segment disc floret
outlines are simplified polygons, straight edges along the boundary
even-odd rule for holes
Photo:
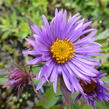
[[[69,60],[73,57],[74,57],[74,53],[75,55],[74,50],[74,44],[72,43],[68,40],[59,40],[57,39],[52,45],[50,48],[50,51],[52,55],[52,58],[58,63],[64,63]]]

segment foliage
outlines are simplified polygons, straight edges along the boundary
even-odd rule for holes
[[[22,50],[24,50],[27,46],[23,39],[29,36],[30,35],[30,31],[28,23],[28,19],[30,19],[36,24],[39,26],[42,24],[42,19],[41,17],[44,13],[50,21],[53,16],[55,7],[56,8],[60,9],[64,8],[65,9],[73,14],[77,12],[78,12],[82,15],[87,19],[93,21],[93,26],[98,29],[98,33],[96,36],[97,42],[98,42],[103,45],[102,46],[102,51],[103,55],[99,57],[99,60],[101,60],[102,64],[101,68],[98,68],[103,70],[103,73],[106,72],[109,74],[109,24],[108,20],[109,14],[109,1],[107,0],[0,0],[0,52],[0,68],[5,68],[5,67],[10,65],[10,63],[16,62],[22,64],[23,64],[30,59],[29,58],[22,55]],[[36,107],[32,109],[57,109],[63,108],[62,102],[62,98],[60,97],[61,93],[58,91],[55,95],[52,88],[50,88],[50,83],[48,86],[44,87],[41,91],[47,100],[47,103],[43,102],[44,101],[39,100]],[[33,105],[37,103],[35,103],[28,98],[33,94],[31,93],[24,93],[24,97],[23,95],[22,98],[18,99],[14,96],[12,94],[12,97],[8,95],[7,94],[7,98],[6,103],[10,101],[12,103],[9,108],[16,109],[21,109],[20,106],[23,107],[22,102],[26,101],[32,101],[27,104],[34,106]],[[77,104],[73,104],[70,106],[66,106],[65,109],[92,109],[92,107],[88,107],[88,105],[86,104],[82,104],[80,100]],[[5,71],[0,70],[0,84],[7,80]],[[109,105],[109,103],[106,103],[102,104],[98,102],[97,103],[97,109],[108,109]],[[37,74],[40,68],[41,67],[34,67],[32,69],[35,75],[36,74]],[[0,89],[0,94],[1,98],[3,96],[2,92],[3,90],[5,94],[8,91],[4,91],[4,89],[1,91]],[[108,76],[102,80],[109,82],[109,76]],[[16,106],[16,107],[12,104],[16,104],[16,100],[18,102]],[[4,106],[2,102],[0,101],[1,104]],[[37,81],[34,83],[37,84]],[[29,107],[29,109],[33,108]]]

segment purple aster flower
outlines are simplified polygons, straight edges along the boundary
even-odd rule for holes
[[[45,64],[41,69],[38,75],[37,79],[41,79],[41,80],[37,87],[37,90],[41,88],[44,83],[49,80],[49,81],[53,83],[54,90],[56,93],[57,82],[58,76],[62,76],[66,86],[67,87],[69,91],[73,92],[78,91],[83,91],[79,82],[77,78],[81,78],[79,79],[84,80],[90,82],[90,77],[95,77],[99,72],[93,67],[99,65],[99,62],[93,58],[91,57],[100,55],[99,50],[100,52],[100,46],[98,43],[94,42],[95,38],[92,37],[96,34],[96,30],[92,28],[89,28],[92,22],[88,21],[86,23],[84,19],[80,20],[81,16],[78,13],[73,16],[71,16],[67,17],[67,12],[62,10],[58,12],[57,8],[55,11],[55,16],[50,23],[48,21],[44,15],[43,18],[44,25],[39,28],[34,24],[30,21],[29,20],[31,30],[32,32],[32,39],[26,39],[31,46],[32,44],[33,50],[29,50],[24,52],[24,54],[26,54],[36,56],[36,58],[35,58],[28,63],[28,65],[33,65],[43,61],[45,62]]]
[[[12,88],[22,88],[26,85],[28,84],[32,77],[34,77],[34,75],[30,73],[25,71],[19,66],[15,64],[13,64],[9,69],[9,73],[8,78],[7,85],[11,87]]]
[[[92,78],[91,82],[89,83],[88,83],[85,81],[80,80],[80,83],[83,89],[83,93],[81,93],[75,98],[74,102],[75,102],[80,98],[82,97],[82,101],[84,102],[87,101],[88,105],[94,106],[92,107],[95,109],[96,109],[95,105],[95,101],[96,99],[103,103],[104,100],[109,101],[109,92],[108,94],[109,89],[103,85],[107,85],[109,83],[106,83],[99,79],[105,76],[107,75],[105,74],[99,74],[96,78]]]

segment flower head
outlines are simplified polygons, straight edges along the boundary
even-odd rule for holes
[[[90,21],[85,22],[84,18],[83,20],[79,19],[82,17],[78,14],[73,15],[75,16],[71,16],[67,17],[67,12],[62,10],[58,12],[57,8],[55,11],[55,16],[50,23],[48,21],[44,15],[43,17],[44,25],[39,28],[34,24],[30,21],[29,21],[33,39],[26,39],[31,46],[32,44],[33,50],[29,51],[30,50],[23,52],[26,54],[37,56],[27,64],[29,65],[33,65],[43,61],[46,62],[44,66],[41,69],[37,78],[38,79],[42,79],[38,85],[37,90],[41,88],[44,83],[49,80],[49,81],[53,83],[54,90],[56,93],[56,90],[57,80],[59,76],[62,76],[66,86],[67,87],[69,91],[73,92],[78,91],[83,91],[79,82],[77,78],[81,78],[79,79],[84,80],[90,82],[90,77],[95,77],[99,72],[93,67],[99,65],[99,62],[93,58],[91,57],[100,55],[99,50],[100,52],[100,46],[98,43],[94,42],[95,38],[92,37],[96,34],[96,30],[90,27],[91,23]]]
[[[83,93],[81,93],[75,98],[74,102],[75,102],[81,97],[82,97],[82,101],[84,102],[87,101],[88,105],[94,106],[92,107],[95,109],[96,109],[95,105],[95,101],[96,99],[100,101],[101,102],[105,101],[103,100],[109,101],[109,92],[108,94],[109,89],[104,86],[105,85],[109,83],[106,83],[100,80],[100,78],[101,78],[107,74],[101,74],[99,75],[95,78],[92,78],[92,79],[90,83],[88,83],[84,81],[80,81],[80,83],[83,89]]]
[[[7,85],[11,87],[12,88],[18,88],[23,87],[27,84],[28,84],[30,80],[33,75],[30,74],[22,69],[20,68],[22,67],[20,67],[15,64],[14,63],[10,69],[9,68],[9,73],[8,78]]]

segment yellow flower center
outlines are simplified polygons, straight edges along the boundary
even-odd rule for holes
[[[74,57],[74,53],[75,55],[74,51],[74,47],[73,43],[72,43],[68,40],[59,40],[57,39],[50,48],[50,51],[52,55],[52,58],[58,63],[64,63],[69,60],[73,57]]]

